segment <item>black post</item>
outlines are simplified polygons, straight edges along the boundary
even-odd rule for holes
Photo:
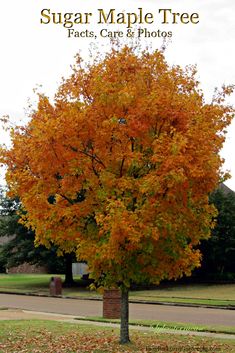
[[[72,287],[74,284],[72,269],[73,254],[71,253],[67,253],[64,255],[65,259],[65,277],[64,286],[67,287]]]

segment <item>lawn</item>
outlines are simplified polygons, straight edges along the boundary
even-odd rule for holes
[[[0,289],[2,290],[6,289],[13,290],[15,289],[20,290],[38,290],[36,291],[44,290],[48,290],[49,282],[51,278],[52,275],[29,274],[12,274],[6,275],[4,274],[0,274]],[[64,280],[64,275],[63,278]]]
[[[162,287],[152,290],[130,291],[130,300],[141,300],[163,302],[171,302],[182,303],[229,306],[235,306],[235,284],[222,284],[218,285],[206,284],[197,284],[185,285],[175,283],[177,284]],[[11,275],[0,274],[0,291],[39,294],[49,295],[49,283],[52,275],[24,274],[9,274]],[[63,288],[63,296],[84,297],[93,297],[102,298],[96,291],[91,291],[83,286],[79,276],[74,278],[77,284],[74,288]],[[63,281],[64,277],[65,276],[61,275]]]
[[[147,353],[152,353],[156,352],[161,353],[170,352],[181,353],[185,352],[192,353],[235,353],[235,340],[223,340],[213,339],[191,336],[161,334],[153,332],[149,332],[131,331],[131,339],[132,343],[121,347],[118,342],[119,332],[115,329],[91,326],[87,326],[47,321],[31,320],[29,321],[0,321],[0,353],[83,353],[103,353],[107,352],[114,353],[124,352]]]
[[[186,303],[213,305],[231,306],[235,306],[235,284],[192,284],[188,285],[182,284],[176,284],[174,285],[170,285],[166,287],[160,287],[154,290],[133,291],[129,294],[131,299],[137,299],[151,301],[169,302]]]
[[[62,281],[64,280],[64,275],[42,274],[10,274],[8,275],[4,274],[0,274],[0,292],[7,292],[26,293],[48,295],[49,293],[49,284],[52,276],[57,276],[61,277]],[[80,276],[75,276],[74,279],[77,285],[73,288],[63,288],[63,295],[68,296],[97,296],[96,292],[92,292],[88,289],[84,287],[84,283],[81,282]]]
[[[235,301],[235,283],[233,284],[189,284],[191,285],[183,284],[178,284],[161,287],[155,290],[142,291],[138,291],[132,292],[133,296],[161,297],[170,298],[170,297],[177,298],[184,298],[205,299],[209,299],[231,300]]]

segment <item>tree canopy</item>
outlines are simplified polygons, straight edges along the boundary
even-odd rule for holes
[[[123,292],[128,290],[131,282],[151,281],[158,284],[162,279],[178,278],[185,274],[190,275],[192,269],[200,264],[200,252],[195,248],[201,240],[209,237],[215,210],[208,202],[208,195],[217,185],[221,177],[222,162],[219,153],[225,138],[225,130],[232,118],[233,110],[224,100],[232,91],[233,87],[229,86],[216,93],[211,103],[207,104],[199,88],[194,65],[184,68],[168,65],[162,51],[150,52],[146,50],[139,52],[126,46],[118,49],[114,48],[103,57],[98,57],[90,64],[86,65],[78,55],[72,75],[61,84],[52,103],[43,93],[39,95],[38,107],[32,114],[30,122],[24,127],[19,127],[12,132],[12,148],[2,151],[2,160],[7,166],[7,181],[12,193],[19,195],[26,210],[25,224],[35,229],[37,242],[44,244],[50,241],[66,248],[75,248],[79,258],[88,262],[92,277],[103,287],[121,287]]]

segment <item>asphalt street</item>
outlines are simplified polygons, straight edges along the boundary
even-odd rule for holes
[[[172,322],[193,323],[193,324],[212,325],[235,326],[235,310],[215,309],[205,308],[185,307],[165,305],[139,304],[130,303],[130,319],[137,319],[156,320]],[[94,316],[102,316],[102,301],[79,299],[70,299],[47,297],[28,296],[22,295],[0,294],[0,307],[17,308],[27,310],[71,315],[79,317]]]

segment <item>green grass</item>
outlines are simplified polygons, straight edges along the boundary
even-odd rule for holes
[[[62,281],[64,280],[64,275],[42,274],[0,274],[0,292],[7,292],[26,293],[46,295],[49,295],[49,284],[52,276],[57,276],[61,277]],[[77,286],[73,288],[63,288],[62,295],[75,296],[97,296],[97,292],[92,292],[88,289],[81,286],[82,284],[79,276],[75,276],[74,279],[77,284]]]
[[[170,285],[167,287],[160,287],[153,290],[130,291],[130,300],[141,300],[157,302],[182,303],[187,304],[206,305],[235,307],[235,284],[222,284],[218,285],[204,284],[198,284],[184,285],[175,283],[175,285]],[[24,274],[0,274],[0,291],[11,292],[49,295],[49,283],[52,275]],[[63,288],[62,295],[74,297],[86,297],[101,298],[101,295],[95,292],[81,286],[81,281],[78,275],[75,279],[77,286],[70,288]],[[61,275],[63,281],[65,276]]]
[[[28,274],[8,274],[10,275],[1,274],[0,277],[0,288],[19,289],[27,290],[28,289],[38,289],[42,288],[43,289],[48,288],[48,285],[52,275],[48,275]]]
[[[139,296],[143,297],[145,296],[149,298],[152,297],[162,297],[167,298],[171,297],[178,298],[210,299],[229,300],[235,300],[235,284],[187,284],[189,285],[183,284],[176,284],[178,283],[162,287],[161,286],[157,289],[153,290],[146,290],[134,291],[130,294],[133,296]]]
[[[209,353],[235,353],[235,340],[222,340],[191,336],[162,334],[158,332],[149,332],[131,331],[131,343],[126,345],[119,346],[119,331],[112,328],[103,328],[97,326],[62,323],[49,321],[29,320],[5,321],[0,322],[0,353],[46,353],[92,353],[118,352],[121,353],[133,352],[137,353],[172,352],[178,353],[183,352],[191,353],[194,352]]]
[[[152,302],[170,303],[193,304],[197,305],[214,306],[218,306],[235,307],[235,300],[229,300],[209,299],[202,299],[190,298],[166,297],[153,296],[151,297],[143,295],[144,296],[138,295],[132,295],[132,293],[131,292],[130,299],[134,300],[138,300]]]
[[[210,284],[192,284],[190,285],[177,284],[173,285],[169,285],[168,287],[160,287],[154,290],[148,290],[132,291],[130,294],[130,299],[137,300],[142,300],[151,301],[185,303],[205,305],[226,306],[235,306],[235,284],[220,284],[216,285]]]

